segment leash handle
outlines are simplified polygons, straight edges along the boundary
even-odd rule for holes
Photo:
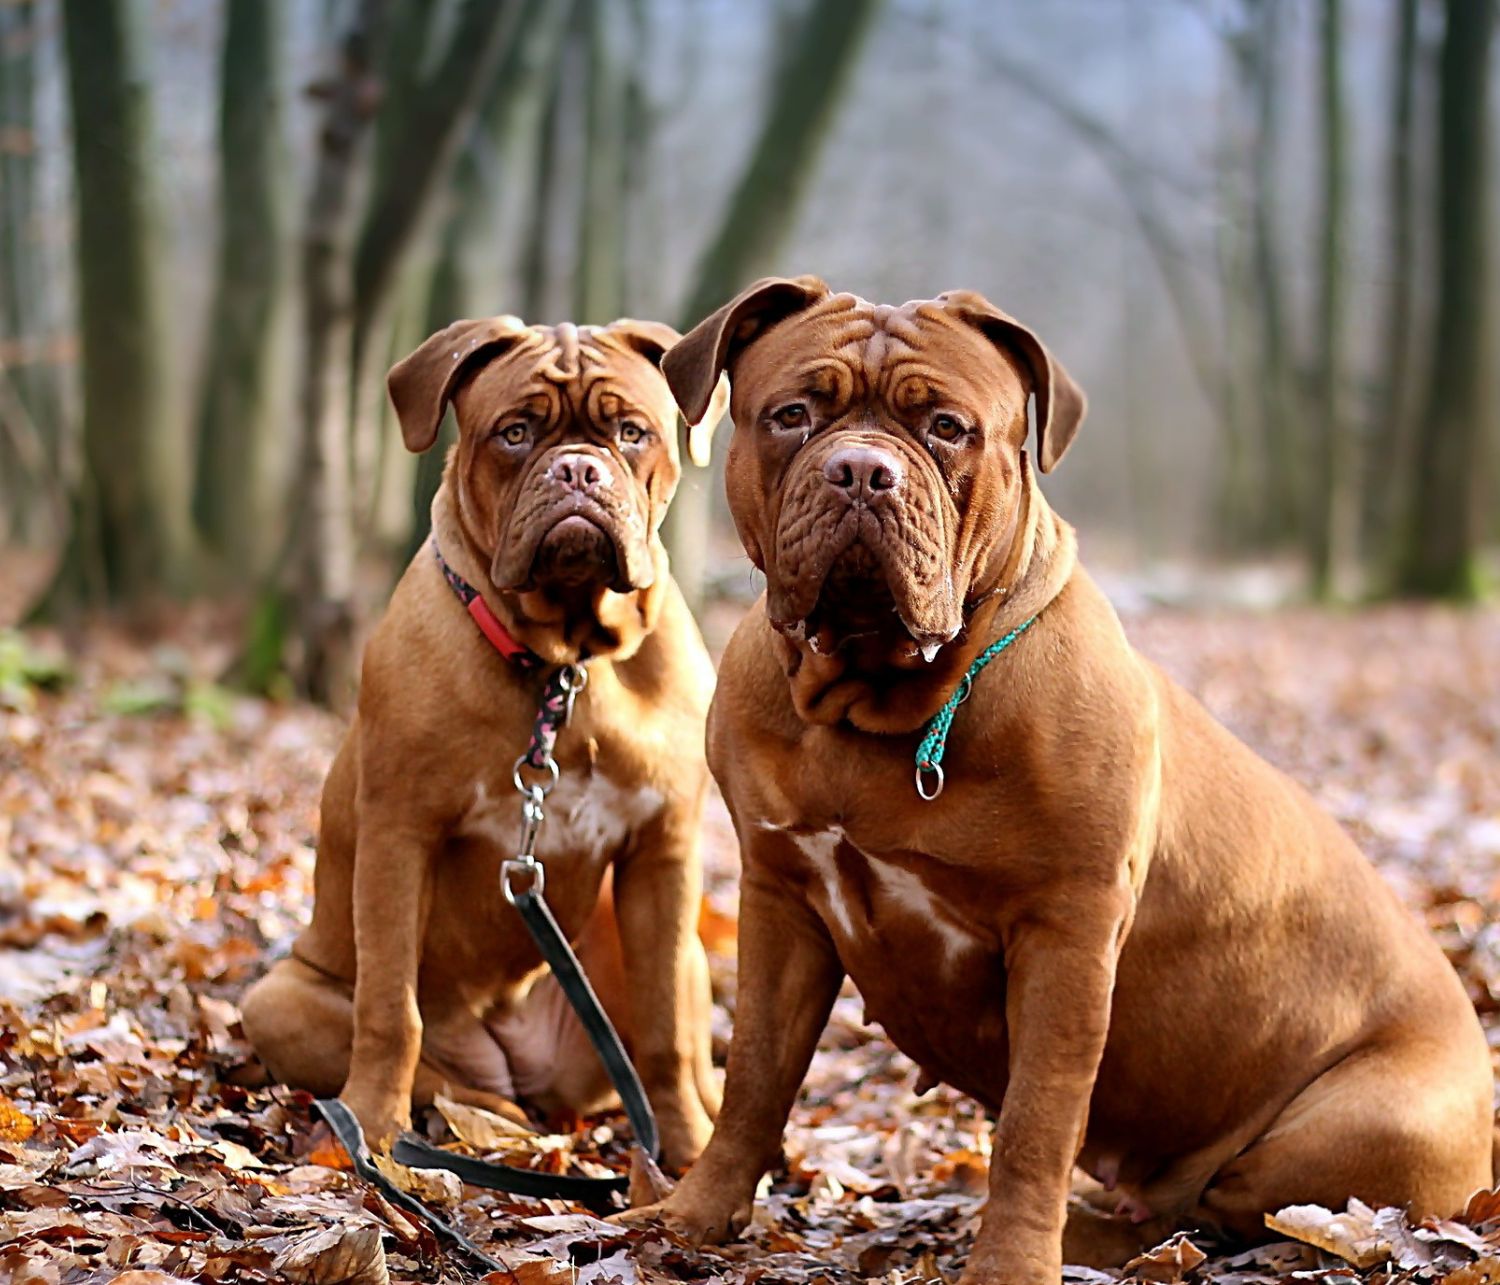
[[[528,930],[580,1020],[622,1102],[638,1144],[654,1162],[659,1156],[659,1132],[651,1106],[625,1048],[537,884],[522,891],[505,893],[520,914]],[[526,1195],[569,1198],[584,1203],[599,1203],[614,1193],[628,1190],[628,1175],[600,1178],[548,1174],[451,1153],[409,1134],[398,1139],[392,1154],[398,1162],[411,1167],[448,1169],[470,1184]]]
[[[318,1099],[314,1105],[350,1157],[356,1176],[377,1188],[390,1203],[418,1219],[432,1230],[440,1240],[448,1241],[489,1271],[506,1271],[504,1264],[487,1254],[452,1225],[431,1211],[420,1201],[403,1191],[387,1178],[373,1163],[359,1122],[347,1105],[337,1099]],[[400,1158],[400,1143],[393,1154],[399,1163],[408,1163]]]

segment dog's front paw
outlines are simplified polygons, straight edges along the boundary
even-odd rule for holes
[[[410,1098],[381,1094],[368,1094],[346,1088],[339,1097],[352,1112],[360,1124],[367,1146],[372,1153],[387,1152],[401,1132],[411,1128]]]
[[[959,1285],[1060,1285],[1062,1269],[1060,1253],[1054,1248],[1027,1252],[1020,1244],[990,1251],[977,1245],[959,1279]]]
[[[748,1200],[740,1204],[726,1204],[722,1200],[700,1199],[680,1188],[661,1202],[615,1214],[609,1221],[627,1225],[658,1223],[694,1245],[720,1244],[735,1238],[750,1223],[753,1201]]]

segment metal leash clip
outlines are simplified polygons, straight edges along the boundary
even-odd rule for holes
[[[516,857],[503,862],[501,868],[501,884],[503,894],[510,905],[515,906],[518,894],[512,882],[515,877],[524,874],[530,878],[523,890],[539,897],[545,889],[545,869],[535,856],[536,838],[545,819],[543,802],[547,791],[557,780],[555,761],[549,760],[553,768],[553,779],[545,788],[539,784],[532,785],[524,794],[521,836]]]

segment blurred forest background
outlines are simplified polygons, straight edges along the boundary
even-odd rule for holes
[[[325,700],[346,686],[358,633],[423,535],[442,452],[408,458],[384,402],[387,365],[454,317],[510,311],[539,322],[655,316],[685,328],[760,273],[805,271],[883,301],[973,286],[1039,329],[1094,398],[1083,442],[1047,486],[1119,593],[1337,599],[1480,596],[1500,533],[1500,421],[1496,408],[1495,0],[306,0],[0,0],[0,622],[101,608],[133,614],[190,596],[237,604],[243,641],[236,679],[255,688],[286,681]],[[670,521],[674,568],[695,603],[745,594],[749,573],[724,515],[717,473],[689,473]]]

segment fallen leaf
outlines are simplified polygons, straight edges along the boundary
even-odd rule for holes
[[[524,1113],[516,1108],[519,1119],[509,1118],[482,1108],[460,1103],[439,1093],[434,1095],[433,1104],[457,1138],[483,1151],[491,1151],[514,1145],[516,1139],[534,1139],[537,1133],[525,1121]]]
[[[1272,1231],[1307,1243],[1336,1255],[1362,1269],[1386,1260],[1390,1251],[1390,1240],[1376,1225],[1376,1211],[1356,1199],[1351,1199],[1345,1212],[1335,1213],[1317,1205],[1290,1206],[1265,1217],[1265,1225]]]
[[[35,1132],[36,1124],[32,1117],[21,1110],[8,1097],[0,1096],[0,1142],[22,1143],[28,1140]]]
[[[1194,1269],[1205,1261],[1206,1256],[1186,1235],[1178,1234],[1127,1263],[1125,1269],[1126,1275],[1165,1285],[1177,1285]]]
[[[273,1268],[298,1285],[389,1285],[389,1273],[379,1228],[372,1226],[345,1228],[333,1226],[311,1232],[294,1242],[276,1258]]]
[[[443,1205],[454,1205],[463,1197],[463,1182],[457,1175],[445,1169],[410,1168],[400,1164],[386,1154],[377,1154],[372,1157],[375,1166],[383,1176],[405,1193],[425,1202]]]

